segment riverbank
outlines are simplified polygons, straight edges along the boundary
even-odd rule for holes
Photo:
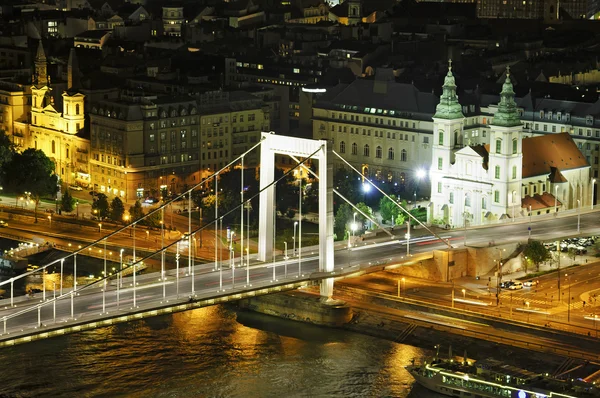
[[[491,357],[535,372],[553,373],[567,358],[574,359],[577,364],[598,358],[598,351],[596,342],[556,331],[529,327],[501,320],[485,319],[470,315],[448,312],[437,311],[427,312],[426,305],[420,310],[412,305],[406,305],[397,299],[387,303],[363,297],[355,292],[337,291],[336,297],[345,301],[352,316],[348,322],[336,326],[316,321],[317,316],[311,316],[306,306],[307,302],[318,303],[315,308],[315,314],[322,314],[324,304],[320,303],[317,289],[305,290],[271,295],[263,304],[260,297],[253,300],[254,305],[243,304],[239,307],[283,318],[341,329],[430,350],[440,344],[443,353],[451,347],[454,354],[461,357],[466,350],[468,358],[475,360]],[[295,308],[302,308],[302,314],[295,314]],[[275,302],[279,304],[280,308],[276,308]]]

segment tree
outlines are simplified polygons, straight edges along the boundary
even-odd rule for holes
[[[14,153],[11,160],[4,166],[7,190],[19,194],[25,192],[29,192],[35,204],[35,222],[37,222],[37,211],[40,199],[42,196],[46,195],[54,197],[58,189],[58,178],[54,172],[55,168],[54,164],[41,150],[37,150],[30,148],[21,153]]]
[[[64,194],[62,196],[61,203],[61,207],[62,211],[68,212],[72,212],[74,208],[74,205],[75,201],[68,190],[66,190]]]
[[[117,222],[122,221],[125,210],[124,204],[123,203],[119,197],[115,197],[112,201],[110,207],[110,219]]]
[[[359,224],[357,230],[358,231],[362,234],[365,228],[366,222],[370,220],[361,214],[362,211],[362,213],[366,214],[370,219],[374,219],[373,212],[372,208],[368,206],[363,202],[360,202],[356,204],[356,206],[361,212],[358,212],[357,213],[356,219],[358,224]]]
[[[525,247],[522,254],[526,257],[526,261],[528,261],[536,266],[536,270],[540,271],[539,270],[539,265],[543,262],[548,261],[551,257],[550,253],[548,250],[540,241],[532,240]]]
[[[352,209],[349,204],[343,203],[338,209],[335,214],[334,223],[334,233],[337,240],[344,240],[346,236],[347,225],[353,221],[353,213]]]
[[[578,253],[577,254],[577,249],[573,247],[569,247],[568,250],[567,254],[568,256],[571,260],[571,264],[572,266],[574,262]]]
[[[137,201],[136,201],[134,205],[130,206],[129,210],[130,218],[131,216],[131,221],[135,221],[141,219],[144,215],[144,211],[139,200]]]
[[[9,164],[12,160],[13,156],[15,152],[15,147],[14,145],[4,131],[0,130],[0,181],[2,184],[6,184],[5,174],[5,166]]]
[[[92,205],[92,210],[95,210],[94,214],[95,214],[102,219],[109,217],[109,206],[108,199],[106,195],[102,193],[96,193],[96,199]]]

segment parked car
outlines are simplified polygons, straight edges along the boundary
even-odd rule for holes
[[[503,288],[509,288],[512,284],[516,283],[514,281],[510,280],[511,281],[507,281],[501,282],[500,287]]]
[[[8,223],[3,220],[0,220],[0,227],[7,227],[8,225]]]
[[[83,189],[82,187],[75,185],[71,185],[70,184],[69,189],[77,191],[82,191]]]
[[[534,281],[532,280],[528,280],[530,281],[523,282],[523,286],[526,287],[530,287],[534,285]]]
[[[517,281],[513,283],[507,288],[510,290],[514,290],[523,289],[523,283],[519,281]]]

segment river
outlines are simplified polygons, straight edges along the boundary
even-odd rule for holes
[[[434,396],[417,385],[411,393],[414,379],[402,368],[413,358],[431,354],[417,348],[346,331],[319,327],[249,312],[235,312],[221,306],[206,308],[133,322],[62,337],[35,342],[0,350],[1,377],[0,390],[1,397],[215,397],[401,397],[424,398]]]

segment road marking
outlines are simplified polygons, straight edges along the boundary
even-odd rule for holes
[[[422,313],[424,314],[441,318],[446,318],[461,322],[467,323],[480,326],[489,326],[488,324],[460,319],[455,317],[438,314],[432,314]]]

